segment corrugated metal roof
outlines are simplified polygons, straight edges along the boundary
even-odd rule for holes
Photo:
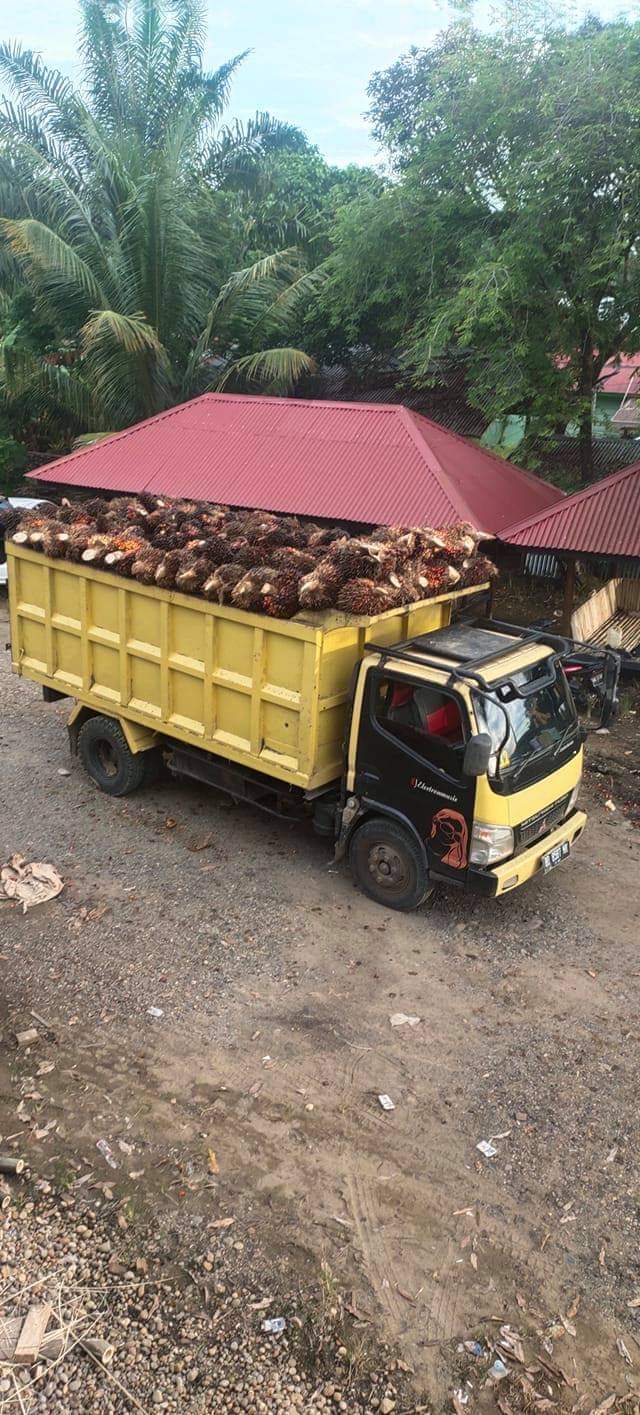
[[[623,395],[629,392],[630,396],[637,396],[640,386],[640,354],[621,355],[618,360],[612,359],[605,363],[600,373],[597,386],[599,391],[610,394]]]
[[[640,557],[640,463],[636,463],[565,499],[556,506],[514,524],[501,533],[501,539],[509,543],[532,548],[616,557]]]
[[[402,406],[293,400],[229,394],[207,394],[60,459],[31,474],[38,481],[134,493],[142,490],[331,519],[369,523],[438,523],[467,518],[486,531],[495,533],[524,515],[539,511],[558,499],[558,490]]]

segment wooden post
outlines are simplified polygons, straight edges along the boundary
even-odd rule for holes
[[[574,605],[576,561],[574,556],[565,558],[565,569],[564,590],[562,620],[562,630],[564,634],[571,635],[571,619]]]

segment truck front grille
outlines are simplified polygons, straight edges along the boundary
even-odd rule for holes
[[[516,829],[516,847],[522,849],[555,827],[563,820],[567,810],[570,797],[570,792],[521,823]]]

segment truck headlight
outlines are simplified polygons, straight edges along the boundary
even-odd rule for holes
[[[514,845],[514,833],[512,828],[507,826],[497,826],[476,822],[472,829],[470,854],[469,858],[472,863],[482,866],[486,866],[505,859],[513,853]]]
[[[580,781],[574,788],[569,799],[566,814],[568,816],[573,812],[577,804],[580,788]]]

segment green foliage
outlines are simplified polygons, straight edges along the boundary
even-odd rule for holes
[[[27,467],[28,460],[26,449],[11,436],[5,436],[0,428],[0,496],[12,493],[18,485]]]
[[[0,115],[0,285],[8,300],[27,290],[32,318],[30,335],[20,318],[5,333],[0,354],[0,389],[7,409],[28,406],[33,416],[66,419],[72,432],[98,432],[125,426],[210,386],[247,355],[263,354],[271,336],[278,346],[264,365],[270,388],[289,389],[302,365],[300,351],[282,348],[287,334],[283,288],[288,279],[310,298],[321,280],[300,285],[305,257],[281,258],[267,247],[276,264],[269,274],[255,261],[245,208],[283,152],[292,157],[308,149],[302,132],[263,113],[243,125],[222,123],[232,77],[245,56],[239,54],[212,73],[203,69],[204,5],[195,0],[80,0],[84,81],[81,91],[20,45],[0,45],[0,83],[12,93]],[[246,288],[228,282],[235,265],[252,269],[251,320],[247,319]],[[258,380],[262,364],[256,363],[250,375]]]
[[[462,361],[470,397],[490,418],[522,414],[532,435],[578,424],[583,447],[583,478],[589,478],[593,389],[605,360],[640,345],[640,282],[637,255],[640,227],[640,22],[587,20],[578,30],[550,26],[542,9],[533,16],[517,6],[503,10],[503,22],[489,33],[475,30],[465,13],[426,50],[415,49],[371,80],[373,132],[387,150],[396,178],[381,201],[362,201],[340,215],[324,305],[347,341],[394,349],[419,381],[432,381],[448,360]]]

